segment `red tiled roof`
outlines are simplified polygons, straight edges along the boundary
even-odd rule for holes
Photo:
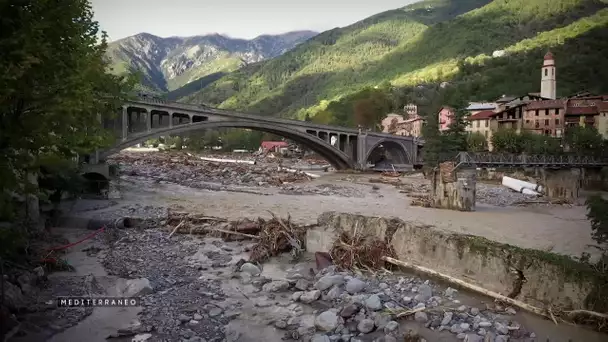
[[[484,110],[486,111],[481,111],[470,116],[467,119],[471,121],[478,120],[487,119],[492,117],[494,113],[494,111],[488,110]]]
[[[527,103],[526,109],[528,110],[545,109],[550,109],[563,108],[566,101],[562,100],[542,100],[540,101],[534,101]]]
[[[554,60],[554,58],[553,54],[549,51],[545,54],[544,59],[545,60]]]
[[[568,107],[566,110],[566,115],[595,115],[599,113],[598,108],[595,106],[586,106],[582,107]]]

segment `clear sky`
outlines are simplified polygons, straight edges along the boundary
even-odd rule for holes
[[[417,0],[237,0],[91,0],[96,20],[100,22],[101,29],[109,33],[111,42],[144,31],[161,37],[201,35],[211,33],[220,33],[236,38],[253,38],[262,34],[275,34],[298,30],[311,30],[320,32],[331,28],[345,26],[380,12],[405,6]]]

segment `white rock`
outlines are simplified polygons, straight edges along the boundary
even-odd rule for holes
[[[336,285],[340,285],[344,283],[344,277],[340,275],[328,275],[321,277],[315,284],[315,288],[322,291],[328,289],[333,286]]]
[[[424,323],[425,323],[428,321],[428,317],[426,313],[421,311],[419,311],[415,313],[414,318],[417,322]]]
[[[314,290],[312,291],[308,291],[303,293],[299,298],[301,302],[308,304],[314,301],[319,299],[321,295],[321,291],[319,290]]]
[[[338,316],[332,311],[325,311],[316,317],[315,321],[315,325],[319,330],[328,332],[334,330],[338,325]],[[373,320],[372,323],[373,325]]]
[[[289,282],[280,280],[276,281],[273,281],[269,283],[264,284],[262,288],[263,291],[270,292],[278,292],[287,290],[290,287]]]
[[[362,319],[357,326],[358,331],[362,333],[367,333],[371,332],[374,328],[375,324],[373,320],[369,319]]]
[[[374,294],[374,295],[369,296],[365,301],[365,305],[368,309],[376,311],[382,309],[382,303],[379,297],[379,296]]]
[[[116,282],[116,289],[120,296],[125,297],[134,297],[141,296],[152,293],[153,291],[152,287],[148,279],[144,278],[133,279],[129,279],[119,278]]]
[[[257,276],[262,273],[259,267],[251,263],[245,263],[240,267],[240,271],[248,273],[253,276]]]
[[[353,278],[346,283],[346,291],[350,293],[351,294],[355,294],[360,292],[364,290],[367,286],[366,282],[363,281],[357,278]]]

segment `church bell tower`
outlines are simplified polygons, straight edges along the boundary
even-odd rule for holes
[[[556,99],[556,71],[555,62],[553,54],[549,51],[544,57],[542,69],[541,80],[541,89],[540,96],[544,98]]]

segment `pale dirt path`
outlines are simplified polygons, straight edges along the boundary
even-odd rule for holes
[[[282,216],[290,215],[295,222],[306,224],[315,223],[320,214],[327,211],[347,212],[373,216],[394,216],[405,220],[433,226],[444,230],[481,236],[492,240],[528,248],[548,250],[558,253],[578,256],[585,251],[593,254],[597,251],[586,246],[593,243],[590,237],[590,225],[585,215],[585,207],[570,207],[562,206],[523,208],[504,208],[478,204],[476,212],[461,212],[409,206],[409,199],[392,186],[378,183],[379,191],[372,191],[371,184],[360,184],[368,180],[370,176],[360,176],[329,174],[315,180],[307,185],[328,184],[359,188],[367,195],[363,198],[314,195],[291,195],[279,194],[277,190],[256,188],[255,191],[272,194],[267,196],[245,193],[212,191],[188,188],[172,184],[157,184],[139,179],[135,183],[122,181],[121,187],[124,198],[121,202],[136,202],[142,204],[158,205],[167,203],[181,205],[190,211],[234,219],[246,217],[251,218],[259,216],[266,217],[270,216],[269,211]],[[357,179],[357,184],[340,180],[346,177]]]

